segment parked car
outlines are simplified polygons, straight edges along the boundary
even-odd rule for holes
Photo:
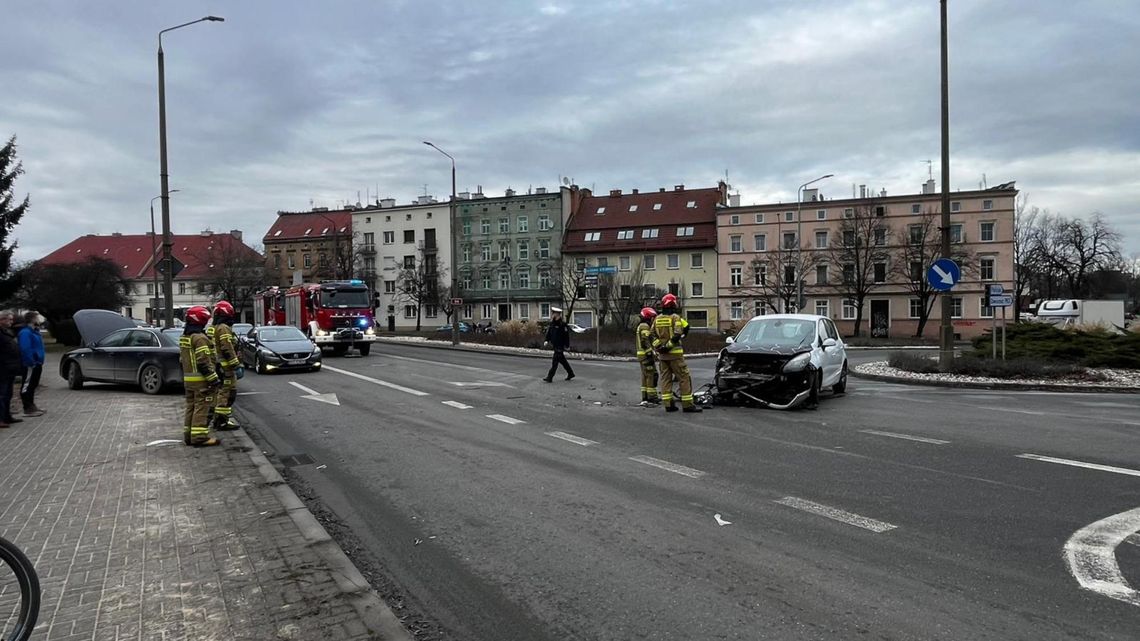
[[[246,336],[250,330],[252,330],[254,326],[248,323],[233,323],[231,328],[235,335],[240,339]]]
[[[577,333],[584,333],[589,330],[586,328],[574,323],[568,323],[567,326],[572,332]]]
[[[720,353],[714,370],[717,395],[728,400],[749,401],[777,409],[790,409],[807,402],[817,402],[821,389],[829,387],[837,394],[846,391],[848,367],[845,345],[831,320],[823,316],[800,314],[779,314],[753,317],[736,336],[725,339],[728,344]]]
[[[292,370],[318,371],[322,364],[321,349],[299,329],[292,326],[256,326],[245,335],[245,339],[238,343],[239,358],[244,366],[252,368],[259,374],[266,374],[273,371]]]
[[[73,390],[79,390],[88,381],[125,384],[138,386],[147,394],[157,394],[168,388],[182,385],[182,374],[179,356],[178,339],[156,328],[137,327],[133,320],[108,310],[90,309],[76,312],[74,320],[84,346],[65,353],[60,361],[59,373]]]
[[[467,333],[471,331],[471,327],[465,322],[460,322],[458,325],[458,329],[460,333]],[[434,330],[437,332],[445,332],[450,333],[452,330],[452,326],[453,325],[449,324],[439,326]]]

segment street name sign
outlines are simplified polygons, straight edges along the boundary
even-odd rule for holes
[[[616,266],[599,266],[595,267],[585,267],[585,274],[589,275],[606,274],[613,274],[617,272]]]
[[[998,296],[990,295],[988,302],[990,307],[1009,307],[1013,305],[1013,295],[996,295]]]
[[[928,281],[935,290],[942,291],[948,291],[961,279],[961,272],[959,266],[952,260],[948,258],[941,258],[936,261],[928,268],[926,276]]]

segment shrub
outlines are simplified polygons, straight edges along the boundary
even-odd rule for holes
[[[1091,382],[1108,380],[1105,375],[1089,371],[1085,367],[1070,363],[1049,363],[1034,359],[1022,358],[1003,360],[996,360],[970,355],[965,355],[954,359],[947,373],[966,376],[995,378],[1015,380],[1022,379],[1048,380],[1061,379],[1075,379]],[[888,365],[904,371],[919,373],[936,373],[940,371],[937,358],[909,352],[894,352],[889,355]]]
[[[1121,333],[1102,328],[1086,329],[1062,329],[1043,323],[1019,323],[1008,327],[1006,333],[1006,354],[1009,359],[1027,359],[1049,364],[1069,364],[1090,367],[1106,367],[1130,369],[1140,369],[1140,333],[1131,332]],[[991,334],[987,333],[973,340],[973,356],[986,357],[991,353]]]

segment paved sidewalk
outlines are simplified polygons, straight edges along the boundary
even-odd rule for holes
[[[181,444],[181,395],[146,396],[142,392],[90,384],[81,391],[67,390],[52,370],[45,370],[45,383],[36,400],[48,413],[0,431],[0,534],[21,546],[35,563],[43,586],[43,607],[33,640],[116,640],[411,639],[288,488],[242,432],[223,433],[221,447],[194,449]]]

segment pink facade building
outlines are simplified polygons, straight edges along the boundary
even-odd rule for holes
[[[856,198],[823,200],[815,189],[805,190],[802,202],[726,207],[717,214],[719,326],[726,330],[758,314],[800,310],[830,317],[847,337],[854,334],[858,317],[861,336],[915,337],[924,311],[930,310],[921,335],[936,340],[941,312],[941,300],[934,297],[925,275],[932,262],[940,257],[941,195],[930,180],[920,194],[894,195],[862,193]],[[965,339],[981,334],[1002,311],[986,305],[986,285],[999,283],[1012,290],[1014,271],[1013,235],[1016,188],[1012,182],[985,189],[950,194],[952,256],[962,269],[961,281],[952,289],[954,333]]]

